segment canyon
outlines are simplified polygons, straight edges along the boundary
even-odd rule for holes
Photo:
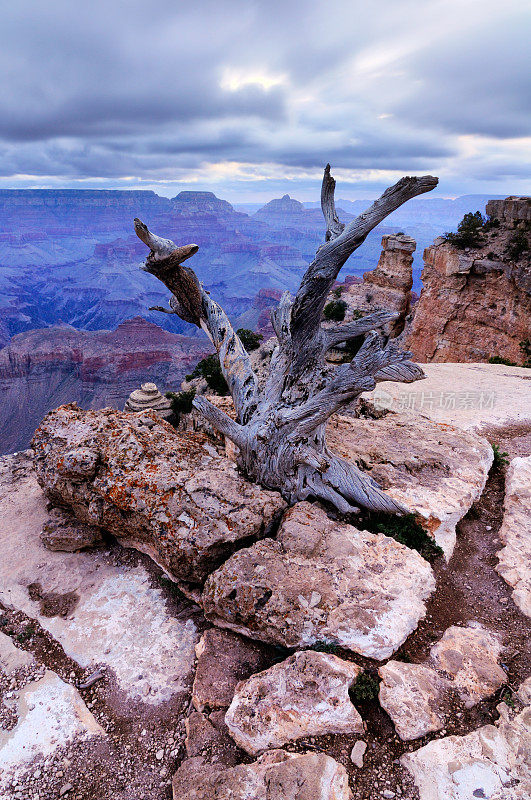
[[[0,190],[0,347],[19,332],[65,323],[82,330],[112,329],[138,314],[174,333],[190,333],[192,329],[172,314],[162,317],[148,307],[166,303],[165,293],[148,275],[137,269],[142,261],[142,246],[134,235],[131,221],[137,215],[178,242],[196,242],[200,248],[195,260],[200,278],[234,320],[252,310],[255,297],[260,290],[293,291],[322,239],[322,214],[314,204],[303,204],[286,195],[263,206],[244,207],[251,213],[244,213],[210,192],[181,192],[170,200],[151,191],[77,190]],[[413,200],[412,210],[398,210],[382,225],[370,233],[361,249],[350,258],[348,271],[359,277],[377,264],[382,235],[404,231],[418,242],[413,268],[413,289],[420,291],[421,252],[440,234],[455,227],[464,212],[480,209],[488,198],[474,195],[456,199]],[[338,202],[340,218],[346,222],[371,202],[346,200]]]
[[[211,348],[207,340],[171,333],[139,317],[121,323],[115,331],[78,331],[70,326],[57,326],[15,335],[9,345],[0,351],[0,452],[13,452],[27,447],[33,433],[43,416],[53,408],[64,403],[76,401],[86,408],[123,407],[130,393],[146,381],[154,382],[164,390],[178,390],[184,377]]]

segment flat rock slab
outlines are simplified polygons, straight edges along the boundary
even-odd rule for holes
[[[389,657],[402,644],[425,614],[425,601],[435,589],[435,581],[431,567],[418,553],[383,535],[375,535],[329,519],[319,506],[304,501],[290,509],[284,517],[276,540],[264,540],[236,553],[206,581],[201,601],[207,618],[219,625],[263,641],[290,647],[310,646],[320,642],[332,643],[369,657],[381,660]]]
[[[192,699],[194,706],[198,711],[226,708],[231,704],[237,683],[262,670],[271,664],[271,648],[260,643],[254,642],[228,630],[213,628],[205,631],[196,647],[197,665],[192,691]]]
[[[296,653],[285,660],[237,685],[233,700],[224,718],[230,734],[239,746],[251,755],[255,755],[267,749],[279,747],[291,741],[312,736],[318,736],[336,733],[359,733],[364,731],[364,723],[349,697],[349,691],[362,671],[358,666],[332,655],[309,650]]]
[[[268,752],[254,763],[225,769],[205,764],[202,758],[186,760],[173,778],[173,800],[268,800],[351,800],[347,773],[344,767],[328,756],[320,753],[295,754],[277,750]]]
[[[66,654],[83,667],[104,665],[114,672],[119,686],[128,696],[154,705],[190,688],[198,633],[193,620],[174,619],[168,611],[162,591],[154,587],[152,579],[143,565],[133,568],[120,565],[108,550],[71,553],[49,551],[41,542],[40,534],[49,517],[43,492],[37,482],[30,453],[0,458],[0,583],[0,600],[10,608],[20,610],[38,621],[62,646]]]
[[[512,460],[506,473],[506,490],[504,504],[504,515],[502,525],[499,531],[499,537],[506,546],[497,553],[498,559],[497,571],[508,584],[514,588],[512,595],[514,602],[524,614],[531,618],[531,455],[525,458],[519,457]]]
[[[451,695],[456,694],[468,709],[486,698],[492,696],[507,680],[506,674],[498,663],[502,648],[497,635],[476,624],[468,627],[453,626],[447,629],[442,637],[431,649],[429,659],[422,664],[411,664],[390,660],[378,670],[382,680],[379,693],[380,704],[392,719],[398,734],[403,741],[412,740],[444,727],[451,709]]]
[[[38,756],[46,757],[59,748],[76,740],[82,740],[94,736],[103,736],[104,732],[88,709],[75,688],[61,680],[55,673],[47,670],[44,677],[27,685],[19,692],[18,721],[15,727],[8,731],[0,731],[0,788],[9,788],[14,778],[23,772],[34,758]]]
[[[420,800],[474,800],[479,797],[491,800],[527,800],[531,795],[531,769],[529,763],[529,754],[531,746],[531,708],[528,707],[519,713],[511,712],[505,704],[499,704],[500,718],[495,725],[487,725],[465,736],[452,736],[433,741],[416,751],[402,756],[401,762],[412,774],[420,794]]]
[[[431,668],[421,664],[408,664],[391,660],[378,670],[382,679],[379,692],[379,703],[389,715],[400,738],[404,741],[412,740],[443,728],[446,720],[447,690],[446,682]]]
[[[507,680],[507,676],[498,663],[502,650],[499,636],[477,624],[473,627],[452,626],[446,630],[443,636],[430,650],[430,658],[436,668],[448,678],[467,708],[471,708],[480,701],[494,694]]]
[[[390,496],[423,518],[423,524],[449,559],[453,551],[456,539],[456,525],[482,493],[493,458],[492,448],[486,440],[476,434],[463,431],[456,427],[431,421],[418,414],[390,412],[380,419],[362,419],[336,415],[329,420],[326,431],[327,442],[331,450],[350,461],[354,462],[371,475]]]
[[[531,423],[531,404],[529,400],[529,369],[482,363],[421,363],[426,379],[412,386],[389,382],[380,382],[375,390],[362,396],[383,407],[395,411],[415,411],[436,422],[445,423],[465,430],[479,432],[488,427],[503,427],[510,423]]]
[[[235,766],[242,761],[243,753],[230,736],[224,720],[225,710],[217,710],[208,715],[197,711],[192,712],[185,722],[186,736],[185,741],[186,753],[189,758],[200,756],[207,759],[211,763],[216,763],[226,766]]]
[[[138,548],[149,555],[175,579],[199,584],[244,541],[266,535],[286,506],[279,493],[264,490],[240,477],[233,462],[219,455],[202,433],[179,434],[153,411],[133,414],[106,409],[99,411],[84,411],[73,404],[52,411],[44,419],[34,436],[35,466],[38,479],[50,501],[69,507],[80,521],[105,528],[126,546]]]

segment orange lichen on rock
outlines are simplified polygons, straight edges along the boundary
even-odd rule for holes
[[[265,536],[286,505],[278,493],[264,490],[240,477],[233,462],[218,455],[202,433],[179,433],[152,411],[134,414],[105,409],[98,411],[83,411],[74,403],[50,412],[36,432],[33,443],[37,476],[49,499],[56,504],[68,506],[81,521],[105,528],[124,544],[145,551],[176,580],[199,584],[237,548],[239,542]]]

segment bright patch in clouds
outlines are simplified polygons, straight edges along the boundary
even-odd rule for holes
[[[265,91],[267,91],[274,87],[284,85],[287,82],[286,75],[276,75],[268,74],[264,71],[256,70],[239,70],[231,68],[225,68],[220,85],[222,89],[233,92],[238,91],[247,86],[255,86]]]

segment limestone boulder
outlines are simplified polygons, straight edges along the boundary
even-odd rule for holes
[[[400,738],[405,741],[416,739],[444,727],[446,717],[444,710],[447,699],[447,685],[434,669],[421,664],[408,664],[396,661],[390,661],[378,670],[382,679],[378,696],[380,704],[389,715]]]
[[[173,800],[237,800],[350,800],[351,796],[348,784],[348,776],[345,768],[330,757],[321,753],[296,754],[278,750],[268,752],[254,763],[226,769],[207,764],[201,758],[189,759],[181,765],[173,780]]]
[[[335,733],[358,733],[364,730],[363,720],[349,698],[349,690],[362,670],[356,665],[329,654],[309,650],[300,652],[238,684],[234,697],[225,717],[229,732],[238,745],[253,756],[267,749],[276,748],[298,739]]]
[[[243,542],[266,534],[286,505],[278,493],[264,490],[240,477],[233,462],[221,457],[202,434],[179,434],[152,411],[134,415],[109,409],[85,412],[73,403],[50,412],[36,431],[33,442],[37,478],[51,502],[69,507],[81,522],[105,528],[125,545],[146,552],[174,579],[198,584]]]
[[[502,651],[499,637],[476,623],[465,627],[453,626],[447,629],[442,637],[431,649],[429,659],[422,664],[409,664],[391,660],[378,670],[382,680],[379,693],[380,704],[392,719],[398,734],[402,740],[412,740],[444,727],[451,709],[451,700],[458,698],[469,709],[485,698],[492,696],[508,679],[498,662]]]
[[[425,614],[425,601],[435,589],[435,579],[430,565],[416,552],[383,535],[375,535],[329,519],[323,509],[304,501],[291,508],[284,517],[276,540],[266,539],[237,552],[207,579],[201,600],[207,618],[219,625],[263,641],[288,647],[301,647],[327,641],[374,659],[386,659],[402,644]]]
[[[228,630],[213,628],[204,632],[196,647],[197,665],[192,691],[192,702],[197,711],[212,710],[228,707],[233,699],[235,688],[238,683],[271,664],[270,648],[258,642],[254,642]]]
[[[357,463],[364,471],[369,473],[389,495],[421,517],[423,524],[449,558],[452,554],[456,539],[456,525],[482,493],[493,458],[491,446],[486,440],[473,433],[465,432],[447,424],[443,425],[431,421],[417,414],[389,412],[379,419],[365,419],[336,415],[329,420],[327,427],[327,442],[331,450],[350,461]]]
[[[451,685],[457,692],[468,709],[481,700],[494,694],[507,680],[507,675],[498,663],[502,649],[499,636],[477,624],[473,627],[465,627],[453,626],[447,629],[441,639],[431,648],[430,657],[435,667],[451,680]]]
[[[531,618],[531,456],[513,458],[507,471],[503,521],[498,535],[506,546],[497,553],[498,561],[497,571],[508,584],[514,588],[513,600],[523,613]]]
[[[488,798],[492,800],[527,800],[531,794],[531,768],[529,757],[531,746],[531,707],[518,712],[512,711],[504,704],[499,704],[500,717],[495,725],[486,725],[464,736],[451,736],[432,741],[418,750],[404,755],[400,761],[412,774],[420,795],[420,800],[473,800],[477,798]]]

